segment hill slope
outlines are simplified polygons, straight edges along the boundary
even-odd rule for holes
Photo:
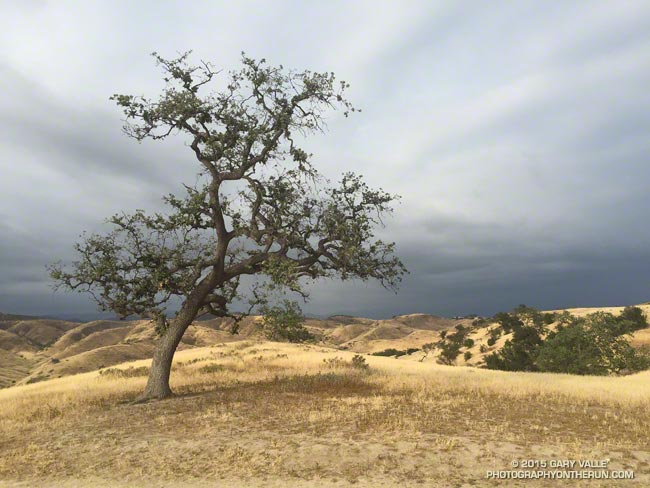
[[[121,321],[99,320],[86,323],[78,323],[58,320],[28,318],[30,319],[5,321],[0,333],[0,349],[4,350],[1,368],[6,371],[0,378],[0,388],[14,384],[31,383],[57,377],[90,371],[131,360],[150,358],[154,347],[155,334],[149,321]],[[420,346],[437,338],[440,331],[462,322],[424,314],[412,314],[385,320],[374,320],[360,317],[334,316],[324,319],[306,319],[306,326],[320,341],[323,345],[358,352],[376,352],[392,347],[402,349]],[[261,337],[260,318],[252,316],[241,320],[238,335],[231,334],[232,319],[214,319],[195,322],[185,334],[179,348],[199,347],[239,340]]]
[[[0,440],[0,477],[0,486],[61,487],[215,486],[224,487],[411,487],[574,486],[570,483],[523,480],[496,481],[485,478],[488,470],[509,470],[513,459],[608,459],[607,471],[634,471],[634,478],[618,484],[606,479],[590,479],[576,485],[602,488],[614,486],[650,486],[650,451],[646,437],[650,429],[650,372],[623,377],[582,377],[534,373],[518,373],[450,367],[383,357],[367,357],[369,369],[352,367],[353,352],[331,350],[318,346],[246,341],[205,348],[189,348],[178,353],[172,372],[172,387],[178,396],[147,404],[129,404],[144,387],[146,376],[127,377],[95,372],[0,390]],[[119,365],[120,369],[147,367],[149,360]]]
[[[86,323],[79,323],[50,319],[15,320],[0,322],[0,388],[95,370],[131,360],[151,358],[156,335],[149,321],[121,321],[99,320]],[[424,314],[409,314],[382,320],[338,315],[322,319],[308,318],[305,324],[323,346],[367,354],[392,349],[403,351],[410,349],[421,349],[424,344],[439,341],[441,331],[453,330],[457,325],[471,329],[467,337],[475,341],[471,347],[463,347],[455,365],[480,365],[484,356],[501,348],[509,336],[503,334],[492,347],[487,342],[492,325],[472,329],[472,319],[451,319]],[[214,319],[195,322],[187,331],[179,347],[180,350],[254,338],[262,338],[259,317],[250,316],[241,321],[238,335],[231,335],[232,319]],[[616,314],[621,312],[624,307],[568,309],[572,313],[579,316],[598,311],[606,311]],[[650,329],[636,331],[631,343],[636,346],[650,344]],[[435,350],[425,357],[422,351],[412,353],[413,359],[437,363],[440,351]],[[650,316],[650,304],[642,304],[641,308]],[[464,352],[469,352],[471,357],[465,360]]]

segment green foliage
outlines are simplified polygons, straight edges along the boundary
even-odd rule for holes
[[[389,348],[382,351],[372,353],[372,355],[377,356],[381,356],[392,357],[390,356],[400,357],[405,355],[409,355],[420,350],[421,349],[415,348],[409,348],[405,350],[398,350],[394,348]]]
[[[439,357],[439,361],[443,364],[449,365],[453,364],[460,353],[461,345],[460,343],[453,341],[448,342],[443,342],[437,346],[442,350]]]
[[[469,348],[473,347],[475,343],[473,339],[469,338],[466,338],[463,342],[463,346],[467,348]]]
[[[358,174],[344,173],[337,184],[330,186],[312,165],[312,155],[301,146],[306,136],[322,131],[328,111],[341,109],[345,116],[358,110],[346,99],[347,82],[337,81],[333,73],[290,70],[242,55],[241,69],[222,73],[207,62],[191,65],[189,52],[168,60],[153,52],[154,59],[161,68],[166,86],[157,98],[119,94],[110,97],[125,115],[124,133],[137,140],[161,140],[180,132],[197,163],[197,184],[192,187],[184,185],[185,194],[163,197],[168,206],[165,213],[147,213],[143,210],[116,215],[108,220],[111,232],[86,236],[75,246],[79,259],[67,267],[57,262],[48,268],[56,286],[91,294],[101,309],[113,311],[123,318],[133,315],[155,319],[158,334],[166,334],[173,320],[180,316],[185,327],[197,316],[208,314],[242,318],[228,309],[233,301],[250,302],[250,312],[264,303],[263,289],[291,291],[306,296],[305,281],[323,278],[378,280],[385,288],[396,289],[407,270],[394,254],[394,245],[375,238],[375,231],[398,197],[367,185]],[[252,276],[256,283],[250,296],[241,296],[240,277]],[[167,306],[180,300],[182,313],[172,316]],[[299,332],[296,339],[303,340],[305,335]]]
[[[396,356],[400,356],[405,354],[405,352],[398,350],[394,348],[389,348],[382,351],[380,351],[372,353],[372,355],[377,356],[383,356],[387,357]]]
[[[617,318],[620,323],[625,323],[625,326],[620,327],[628,333],[648,327],[648,319],[641,308],[633,306],[629,306],[625,308]]]
[[[453,364],[460,353],[460,350],[466,341],[471,341],[473,346],[473,340],[465,338],[471,331],[460,323],[455,326],[455,331],[451,333],[448,331],[442,331],[440,334],[441,339],[434,346],[440,350],[439,361],[440,363],[449,365]]]
[[[512,340],[507,340],[502,349],[485,357],[486,364],[489,369],[498,369],[510,371],[537,371],[535,360],[538,348],[542,341],[541,337],[534,327],[527,326],[521,326],[515,330]]]
[[[261,310],[264,316],[263,321],[263,329],[267,338],[274,341],[286,341],[295,343],[313,341],[314,337],[304,326],[304,317],[297,303],[285,299],[282,305],[272,307],[266,306]]]
[[[544,371],[577,374],[604,375],[629,371],[639,371],[650,367],[650,357],[636,351],[624,336],[627,332],[620,332],[627,328],[629,323],[625,318],[615,317],[608,313],[598,312],[582,318],[575,318],[569,323],[549,335],[544,344],[540,349],[537,361],[539,368]]]
[[[635,350],[624,336],[639,328],[647,326],[646,319],[637,307],[628,307],[618,318],[609,313],[599,312],[580,318],[575,317],[566,312],[559,314],[544,314],[524,306],[520,306],[510,313],[501,313],[496,316],[505,332],[509,330],[513,331],[513,337],[507,341],[502,349],[485,357],[486,368],[513,371],[543,371],[561,373],[602,375],[647,369],[650,365],[650,357]],[[547,325],[557,321],[556,330],[549,332]],[[487,344],[494,345],[492,334]]]
[[[499,327],[494,327],[496,328],[491,329],[489,333],[490,338],[492,338],[495,343],[497,339],[502,335],[503,329]]]
[[[489,325],[489,321],[486,318],[482,317],[478,317],[478,318],[473,319],[472,326],[476,328],[481,328],[486,326]]]
[[[494,316],[493,320],[498,323],[506,334],[510,333],[513,329],[522,326],[523,324],[516,315],[511,314],[506,312],[499,312]]]
[[[473,356],[471,352],[470,351],[466,351],[464,354],[464,359],[465,361],[469,361]]]

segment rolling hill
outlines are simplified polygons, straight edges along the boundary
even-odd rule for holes
[[[0,321],[0,388],[17,384],[32,383],[46,379],[87,372],[128,361],[151,358],[156,334],[147,320],[126,321],[98,320],[82,323],[3,314],[7,320]],[[401,349],[420,346],[437,338],[440,330],[446,330],[463,321],[454,320],[423,314],[413,314],[382,320],[338,315],[323,319],[308,318],[305,325],[323,345],[344,350],[368,353],[383,350],[390,347]],[[214,319],[195,322],[185,333],[179,349],[201,347],[262,336],[258,317],[252,316],[242,320],[237,335],[230,334],[231,319]]]
[[[0,320],[0,388],[92,371],[128,361],[151,358],[154,346],[155,334],[149,321],[143,320],[128,321],[100,320],[82,323],[51,319],[44,319],[6,314],[0,314],[5,320]],[[408,314],[383,320],[337,315],[324,319],[308,318],[304,324],[316,338],[320,345],[335,349],[370,354],[391,349],[402,351],[417,349],[410,357],[405,355],[399,358],[430,362],[438,361],[439,351],[435,350],[426,355],[420,350],[423,345],[439,340],[441,331],[450,331],[461,325],[470,330],[467,336],[474,342],[470,347],[463,347],[456,361],[457,365],[478,366],[486,355],[502,347],[510,335],[502,335],[492,347],[487,343],[492,325],[472,327],[473,319],[451,319],[425,314]],[[186,332],[178,350],[201,347],[247,339],[262,339],[260,317],[251,316],[243,319],[236,335],[230,333],[232,320],[218,318],[195,322]],[[597,311],[606,311],[617,315],[625,307],[569,308],[570,313],[580,316]],[[650,328],[635,332],[631,342],[635,346],[650,345]],[[638,306],[650,317],[650,303]],[[465,360],[465,352],[471,353]]]

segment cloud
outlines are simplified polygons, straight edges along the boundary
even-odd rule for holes
[[[254,1],[204,5],[182,2],[153,3],[75,2],[24,2],[17,8],[0,7],[9,27],[0,34],[0,231],[0,309],[20,312],[94,308],[89,299],[72,295],[51,295],[42,265],[54,258],[72,259],[71,245],[82,230],[100,230],[102,219],[120,210],[161,209],[160,196],[194,182],[197,166],[180,138],[164,144],[137,144],[120,133],[120,113],[108,98],[113,92],[155,95],[163,85],[149,53],[156,50],[167,57],[194,47],[196,55],[228,70],[238,67],[239,51],[293,68],[331,71],[351,83],[350,98],[364,110],[347,119],[338,114],[328,118],[328,132],[310,137],[305,143],[325,175],[333,179],[348,169],[365,175],[370,184],[404,196],[380,237],[393,241],[411,272],[396,296],[371,283],[320,284],[314,288],[308,311],[327,314],[329,310],[377,316],[420,311],[452,314],[493,312],[522,302],[545,307],[591,304],[630,303],[646,299],[649,227],[644,225],[650,206],[647,197],[650,107],[647,25],[650,20],[650,7],[643,1],[553,3],[527,2],[479,4],[475,2],[332,2],[317,5],[291,1],[272,4]]]

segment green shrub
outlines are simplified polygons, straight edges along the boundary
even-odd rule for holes
[[[409,348],[405,350],[398,350],[394,348],[389,348],[382,351],[372,353],[371,355],[378,356],[384,356],[388,357],[393,356],[398,357],[412,354],[421,350],[418,348]]]
[[[464,340],[463,345],[464,347],[469,348],[473,347],[475,343],[473,339],[469,338],[468,338]]]
[[[286,341],[296,343],[313,341],[314,337],[304,326],[304,317],[297,303],[285,300],[282,306],[269,307],[265,307],[261,310],[264,316],[263,321],[264,332],[267,338],[274,341]]]
[[[394,356],[400,356],[405,354],[405,352],[403,351],[398,350],[394,348],[389,348],[382,351],[380,351],[372,353],[372,355],[377,356],[383,356],[387,357]]]
[[[471,352],[470,351],[466,351],[464,354],[464,357],[465,361],[469,361],[472,357],[473,356]]]

